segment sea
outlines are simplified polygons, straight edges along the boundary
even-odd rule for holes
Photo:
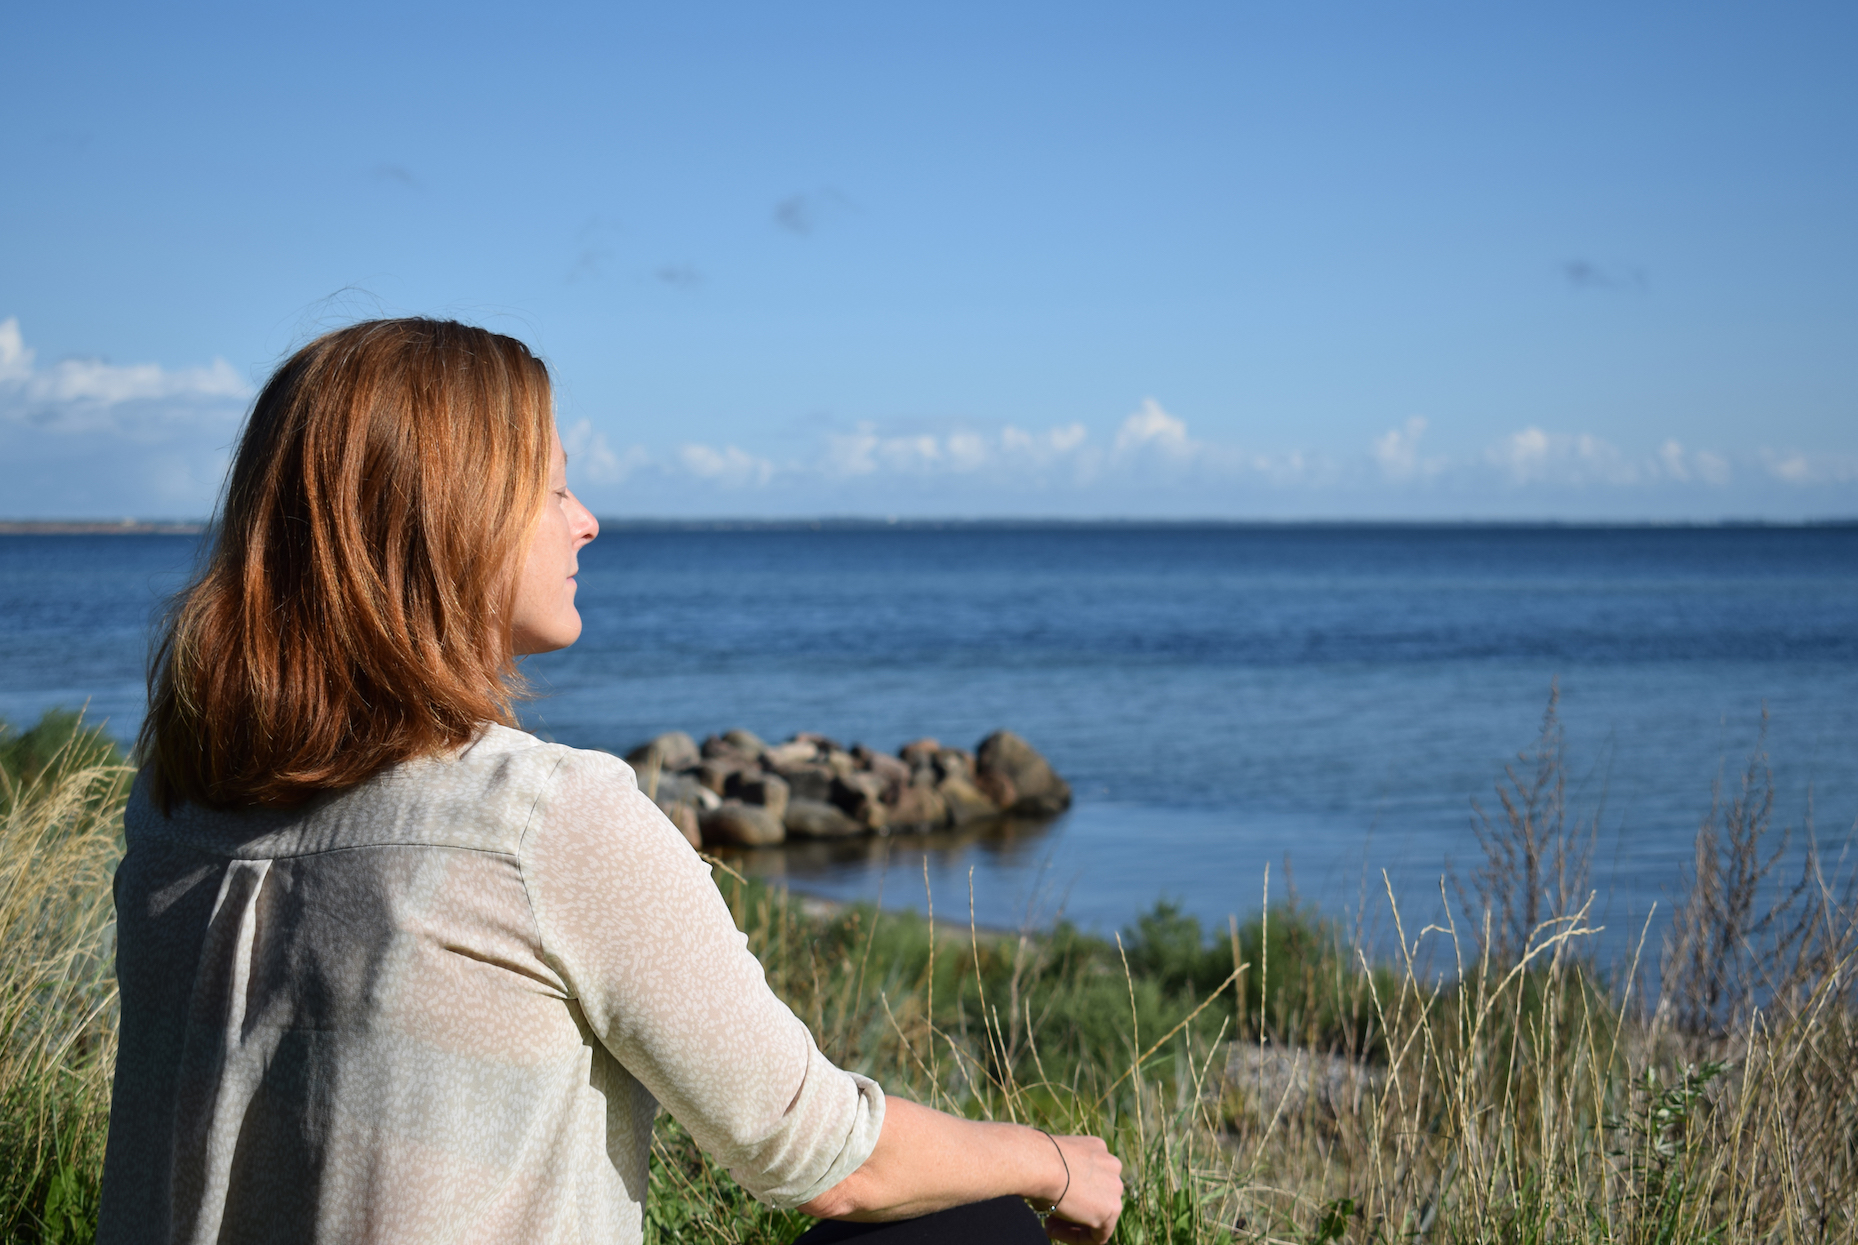
[[[772,741],[805,729],[887,750],[926,735],[965,748],[1003,727],[1031,741],[1074,787],[1073,809],[1049,822],[738,853],[730,866],[829,900],[869,900],[992,928],[1045,927],[1060,919],[1109,934],[1166,900],[1217,930],[1288,899],[1340,922],[1381,948],[1433,926],[1474,926],[1480,814],[1500,822],[1507,766],[1527,783],[1552,699],[1561,732],[1566,822],[1587,850],[1594,946],[1615,959],[1655,940],[1682,888],[1699,826],[1741,793],[1746,774],[1772,774],[1776,877],[1798,866],[1809,839],[1835,864],[1858,822],[1858,525],[1673,527],[824,522],[608,525],[581,557],[582,640],[568,651],[526,659],[525,726],[550,740],[623,753],[658,732],[748,729]],[[22,726],[51,706],[80,707],[127,741],[140,720],[151,621],[195,565],[200,536],[0,535],[0,717]]]

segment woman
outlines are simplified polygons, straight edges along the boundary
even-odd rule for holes
[[[1038,1222],[1015,1195],[1054,1207],[1044,1225],[1054,1240],[1106,1241],[1120,1209],[1119,1165],[1099,1140],[957,1119],[886,1095],[872,1080],[837,1069],[769,988],[700,861],[615,757],[543,743],[513,728],[514,658],[574,643],[576,557],[598,526],[567,488],[545,366],[517,341],[451,322],[366,322],[323,336],[291,357],[260,393],[239,446],[209,563],[180,602],[158,651],[116,889],[122,1021],[99,1235],[102,1241],[639,1241],[653,1116],[661,1103],[757,1198],[831,1219],[905,1223],[868,1232],[869,1241],[1037,1238]],[[860,1229],[828,1223],[817,1239],[842,1239]]]

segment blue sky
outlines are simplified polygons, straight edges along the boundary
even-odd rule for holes
[[[452,314],[525,338],[552,362],[576,486],[602,515],[964,515],[1640,519],[1858,515],[1858,11],[1849,6],[1324,4],[865,4],[207,7],[14,6],[0,52],[7,116],[0,207],[0,516],[186,516],[208,511],[245,401],[272,366],[318,330],[371,314]]]

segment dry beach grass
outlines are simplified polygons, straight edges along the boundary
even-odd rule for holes
[[[117,1031],[110,876],[120,852],[120,811],[133,773],[99,731],[88,731],[71,715],[50,717],[31,733],[0,741],[0,1018],[0,1222],[9,1240],[86,1240],[92,1236]]]
[[[1486,824],[1486,869],[1467,886],[1482,917],[1414,931],[1390,894],[1383,901],[1401,950],[1387,963],[1369,963],[1330,922],[1282,903],[1212,932],[1163,904],[1111,942],[1066,927],[1004,936],[972,927],[965,896],[936,895],[932,919],[856,907],[830,912],[718,870],[718,882],[774,984],[839,1061],[879,1077],[892,1091],[964,1113],[1108,1135],[1128,1166],[1130,1199],[1117,1239],[1130,1243],[1238,1241],[1842,1241],[1858,1239],[1858,1013],[1851,872],[1809,850],[1801,877],[1778,878],[1780,834],[1769,825],[1766,769],[1757,756],[1706,821],[1669,949],[1646,947],[1637,965],[1595,966],[1580,885],[1545,884],[1558,858],[1578,870],[1583,823],[1555,795],[1562,758],[1552,711],[1538,744],[1520,760]],[[108,878],[120,848],[118,818],[130,770],[69,719],[0,758],[0,1167],[0,1234],[9,1240],[86,1240],[92,1233],[115,1031]],[[648,1233],[656,1241],[764,1242],[791,1239],[804,1221],[752,1204],[667,1121],[660,1121]],[[1654,997],[1642,989],[1655,959],[1663,967]]]

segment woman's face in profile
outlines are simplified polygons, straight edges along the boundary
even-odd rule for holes
[[[535,527],[519,579],[513,615],[513,651],[519,655],[553,651],[574,644],[583,627],[575,603],[578,551],[598,534],[598,522],[568,489],[565,476],[565,455],[558,434],[553,431],[548,491]]]

